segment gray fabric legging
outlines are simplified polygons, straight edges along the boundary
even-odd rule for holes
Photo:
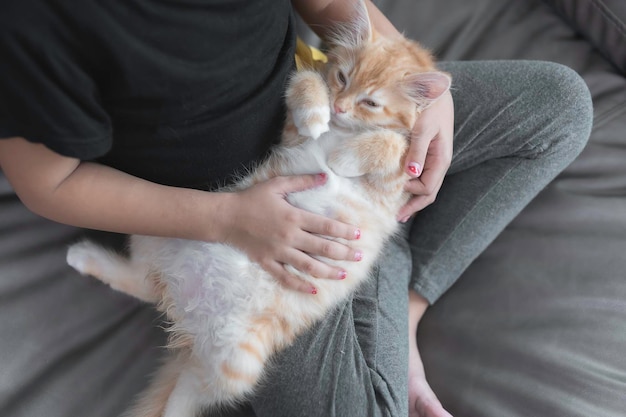
[[[390,242],[371,278],[358,292],[307,333],[301,336],[293,346],[278,354],[258,394],[244,408],[220,416],[296,417],[313,416],[325,417],[408,416],[407,372],[408,364],[407,312],[409,286],[432,302],[436,301],[527,203],[578,155],[589,137],[592,119],[592,104],[587,87],[576,73],[564,66],[545,62],[515,61],[441,63],[440,67],[453,75],[452,93],[455,103],[455,148],[451,168],[435,203],[419,213],[406,233]]]

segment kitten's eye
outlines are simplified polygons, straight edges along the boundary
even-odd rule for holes
[[[362,100],[362,103],[369,107],[375,108],[379,107],[379,104],[374,101],[369,99],[364,99],[366,100]]]
[[[340,84],[342,85],[346,85],[346,78],[342,71],[338,71],[337,76],[337,78]]]

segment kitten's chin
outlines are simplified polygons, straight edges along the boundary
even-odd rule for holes
[[[350,131],[355,129],[359,127],[359,124],[352,120],[332,114],[330,124],[334,129],[345,131]]]

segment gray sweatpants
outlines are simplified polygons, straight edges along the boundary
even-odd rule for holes
[[[221,415],[271,417],[313,417],[408,416],[408,340],[407,336],[408,287],[412,288],[434,303],[460,276],[469,265],[540,190],[544,187],[580,153],[589,137],[592,119],[592,104],[586,85],[572,70],[554,63],[521,61],[511,62],[443,62],[440,67],[453,75],[452,92],[455,104],[455,149],[449,173],[435,203],[419,213],[404,235],[390,242],[371,278],[358,292],[307,333],[301,336],[294,345],[277,355],[261,389],[245,408]]]

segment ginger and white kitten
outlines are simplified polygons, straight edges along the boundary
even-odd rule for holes
[[[420,112],[445,92],[450,86],[450,76],[436,70],[430,55],[413,42],[402,37],[388,39],[372,31],[364,6],[360,3],[357,19],[339,31],[328,55],[329,61],[322,73],[307,69],[293,75],[286,93],[288,113],[282,144],[274,149],[271,157],[233,188],[243,189],[274,176],[324,172],[328,181],[322,186],[289,195],[286,199],[295,206],[358,226],[362,232],[361,239],[344,243],[359,249],[365,256],[361,262],[323,260],[347,270],[346,280],[315,279],[288,267],[302,279],[314,283],[317,295],[301,293],[285,288],[238,249],[226,244],[142,236],[131,236],[129,258],[124,258],[87,241],[72,246],[67,254],[68,263],[82,273],[92,275],[116,289],[157,305],[171,323],[170,357],[129,415],[137,417],[194,417],[204,408],[234,404],[253,392],[270,357],[348,296],[368,277],[371,268],[386,241],[397,229],[396,214],[409,198],[403,187],[410,176],[403,168],[409,133]]]

